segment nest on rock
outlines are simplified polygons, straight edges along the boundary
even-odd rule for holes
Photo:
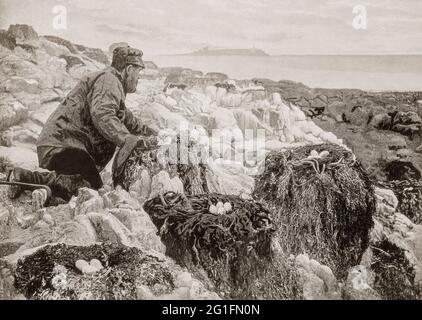
[[[397,210],[401,213],[408,217],[413,223],[420,224],[422,223],[422,182],[418,180],[412,179],[407,180],[395,180],[384,183],[381,183],[382,187],[387,188],[392,190],[396,196],[398,201],[398,205]]]
[[[137,298],[137,285],[144,285],[153,289],[159,287],[162,292],[157,292],[157,294],[167,293],[174,289],[173,278],[169,269],[156,257],[146,254],[137,248],[120,246],[108,243],[89,246],[70,246],[63,244],[45,246],[33,254],[20,260],[15,271],[15,287],[29,299],[57,299],[78,300],[83,299],[106,300],[114,300],[118,299],[131,300]],[[92,275],[84,275],[76,268],[75,262],[80,259],[86,260],[97,259],[104,265],[103,269]],[[53,285],[57,276],[62,276],[61,281],[62,287],[58,288]],[[57,265],[62,271],[61,275],[56,273]]]
[[[187,196],[174,193],[167,193],[161,197],[153,198],[145,203],[144,208],[160,231],[160,235],[167,248],[167,254],[194,273],[200,276],[203,269],[221,296],[228,298],[292,298],[292,287],[277,286],[271,293],[267,284],[271,283],[270,279],[275,277],[274,263],[271,252],[271,240],[276,228],[268,211],[259,203],[230,195],[210,194]],[[231,211],[224,213],[210,213],[210,206],[219,202],[231,204]],[[287,263],[282,262],[284,269],[279,273],[288,278],[296,279],[293,271],[289,273]]]
[[[353,154],[340,146],[332,144],[322,144],[311,146],[303,146],[283,152],[272,152],[267,155],[263,173],[257,177],[253,194],[254,199],[263,202],[274,215],[274,221],[278,228],[277,240],[286,254],[299,254],[305,252],[313,258],[330,267],[336,276],[341,279],[346,277],[349,268],[358,264],[369,242],[369,231],[373,225],[372,217],[375,211],[376,204],[373,186],[364,170]],[[318,156],[310,157],[310,154],[318,154]],[[318,157],[324,152],[324,157]]]
[[[121,185],[126,191],[138,179],[142,170],[146,169],[150,174],[152,176],[163,170],[168,171],[171,177],[178,176],[181,180],[184,186],[184,193],[190,195],[201,194],[209,192],[206,176],[208,168],[205,164],[201,163],[194,164],[190,161],[186,164],[180,161],[180,154],[179,149],[177,160],[164,163],[158,159],[159,155],[158,150],[145,150],[141,148],[135,148],[130,155],[128,159],[119,171],[113,171],[113,180],[114,186]]]
[[[375,276],[374,283],[374,289],[380,294],[382,299],[387,300],[422,300],[422,283],[415,283],[415,272],[414,267],[410,263],[406,256],[405,251],[387,240],[384,240],[371,246],[373,254],[371,269]]]

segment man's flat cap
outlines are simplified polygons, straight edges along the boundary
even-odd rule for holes
[[[118,47],[113,50],[113,65],[119,66],[123,67],[129,64],[142,67],[145,68],[145,66],[142,59],[143,53],[141,50],[133,48],[129,46],[124,46],[126,47]]]

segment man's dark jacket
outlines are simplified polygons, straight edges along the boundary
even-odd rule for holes
[[[84,76],[52,114],[45,124],[37,142],[37,147],[77,148],[85,151],[92,157],[100,172],[106,166],[113,156],[116,146],[121,147],[130,135],[151,135],[156,133],[140,122],[125,105],[125,93],[123,87],[123,79],[114,67],[109,67],[103,70]]]

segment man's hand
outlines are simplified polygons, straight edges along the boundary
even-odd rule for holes
[[[117,153],[113,165],[113,171],[119,172],[123,167],[129,157],[133,151],[135,149],[139,148],[146,151],[157,148],[157,136],[145,136],[139,137],[134,135],[130,135],[126,138],[125,142]]]
[[[158,146],[158,140],[157,136],[153,135],[154,136],[144,136],[139,138],[138,142],[136,147],[139,147],[146,150],[156,149]]]

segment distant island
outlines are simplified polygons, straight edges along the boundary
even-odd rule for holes
[[[266,52],[260,49],[253,48],[245,49],[214,49],[207,47],[205,47],[201,49],[190,53],[184,54],[183,55],[206,56],[269,56]]]

